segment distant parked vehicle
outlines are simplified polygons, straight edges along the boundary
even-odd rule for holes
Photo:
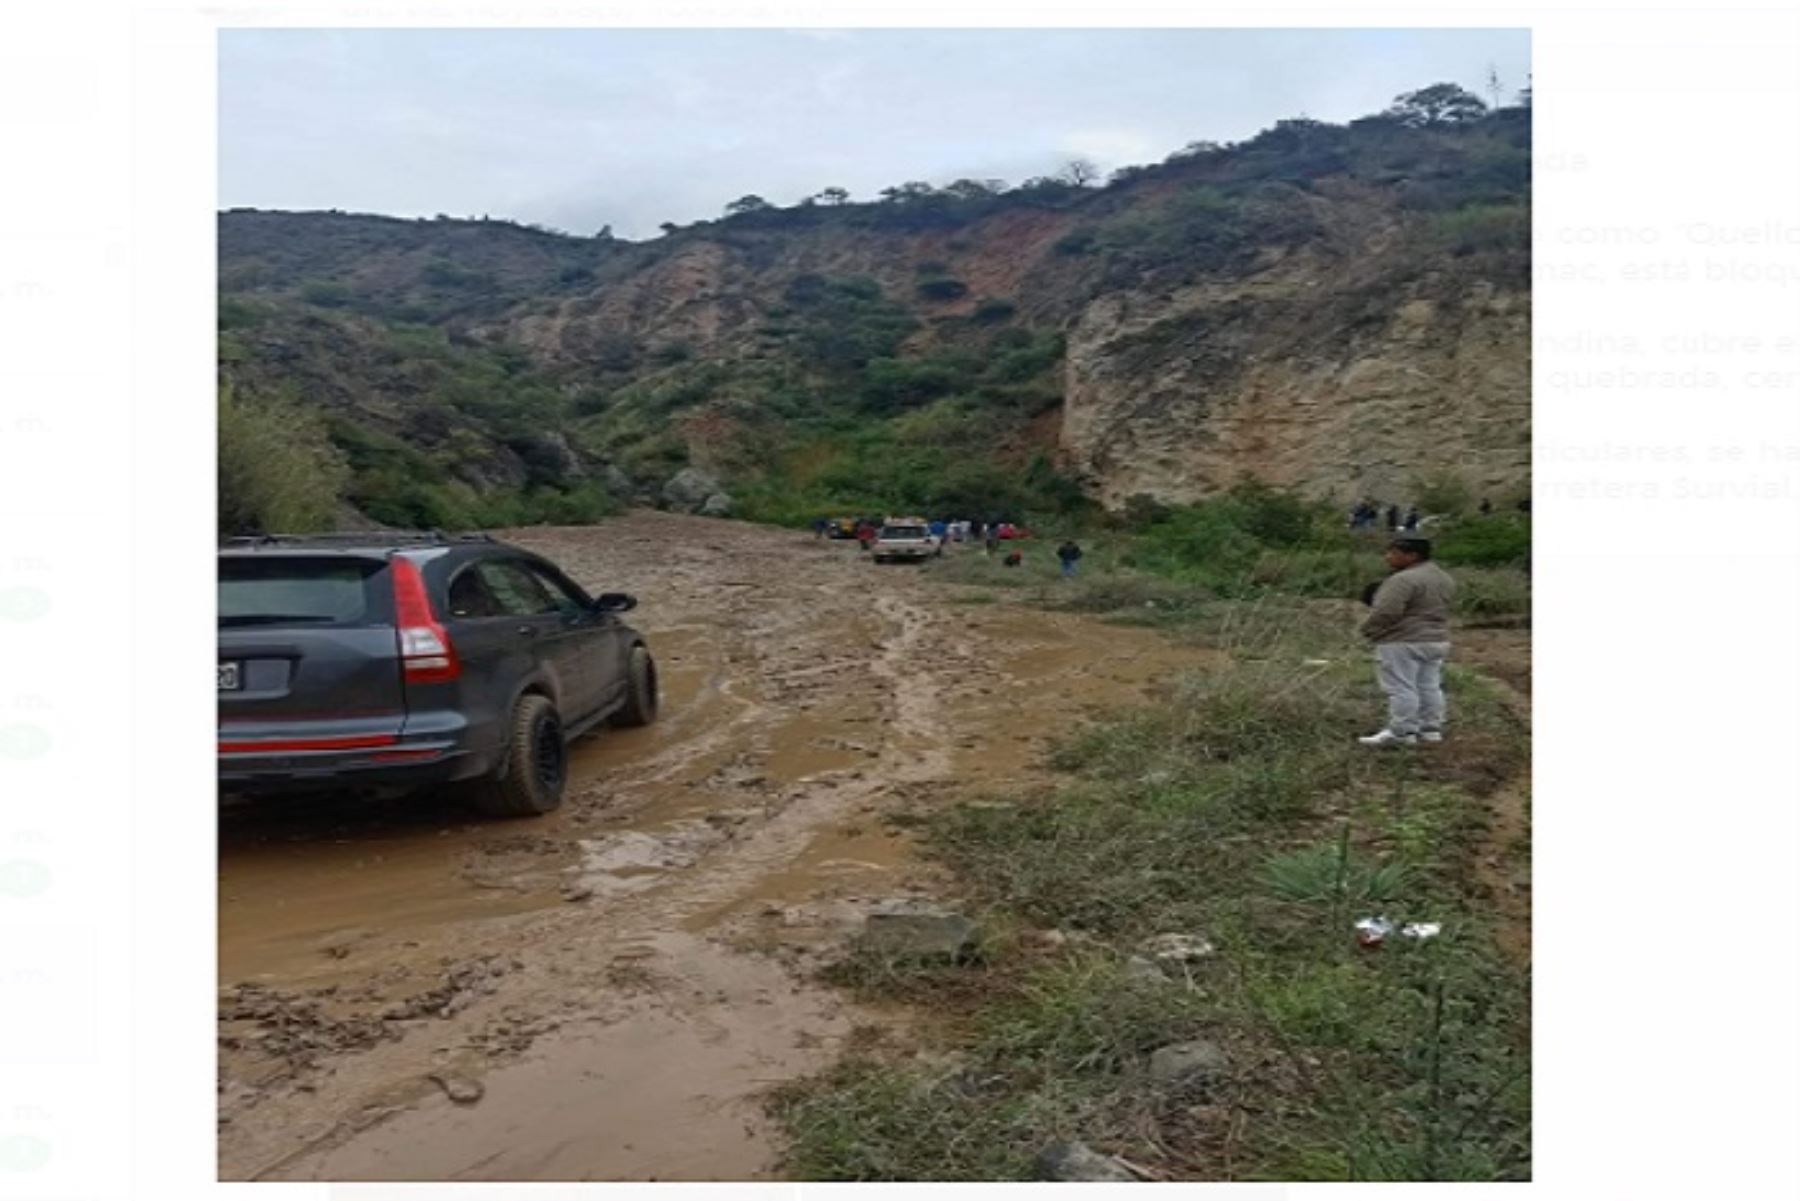
[[[227,540],[218,554],[218,768],[221,791],[238,794],[456,783],[483,812],[498,816],[542,815],[560,805],[566,780],[566,744],[602,722],[636,727],[653,721],[657,707],[657,667],[641,635],[620,619],[637,601],[623,592],[591,597],[547,559],[484,536],[381,532],[348,535],[255,537]]]
[[[891,519],[882,525],[870,547],[876,562],[916,561],[942,555],[942,541],[932,534],[927,524],[920,519]]]

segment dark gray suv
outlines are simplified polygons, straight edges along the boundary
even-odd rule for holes
[[[637,602],[621,592],[591,597],[546,559],[487,537],[383,532],[340,536],[276,536],[227,540],[218,554],[219,780],[225,794],[458,783],[487,814],[507,816],[542,814],[558,807],[566,781],[566,742],[604,721],[623,726],[647,725],[657,708],[656,666],[642,637],[619,617]]]

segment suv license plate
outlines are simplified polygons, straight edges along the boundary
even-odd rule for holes
[[[241,689],[240,662],[224,662],[218,664],[218,691],[232,691]]]

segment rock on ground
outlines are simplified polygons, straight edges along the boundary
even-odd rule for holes
[[[1039,1155],[1036,1164],[1040,1178],[1049,1181],[1076,1182],[1135,1182],[1138,1178],[1114,1158],[1097,1153],[1081,1141],[1055,1144]]]
[[[904,957],[961,959],[972,953],[978,944],[979,930],[975,923],[959,913],[928,907],[903,906],[890,908],[870,914],[866,919],[863,942],[866,947],[879,953]]]
[[[725,493],[721,482],[715,475],[695,467],[686,467],[663,485],[661,492],[663,502],[670,508],[681,512],[692,513],[700,512],[712,502],[722,500],[728,510],[732,499]]]
[[[1223,1048],[1207,1040],[1194,1040],[1162,1047],[1152,1053],[1149,1064],[1149,1073],[1152,1079],[1163,1082],[1177,1082],[1218,1075],[1229,1069],[1229,1060]]]
[[[1126,962],[1122,970],[1122,975],[1125,980],[1138,983],[1161,984],[1169,983],[1169,977],[1155,963],[1141,956],[1133,955]]]
[[[445,1073],[435,1073],[429,1078],[442,1089],[451,1101],[460,1104],[472,1104],[480,1100],[484,1093],[484,1086],[477,1080],[460,1075]]]
[[[1215,950],[1210,941],[1198,934],[1175,933],[1162,933],[1147,939],[1142,946],[1144,952],[1157,960],[1165,962],[1192,962],[1211,956]]]

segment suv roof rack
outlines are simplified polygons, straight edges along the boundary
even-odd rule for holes
[[[244,548],[314,544],[365,546],[409,545],[445,545],[470,542],[494,542],[493,536],[485,532],[448,533],[435,530],[385,530],[351,531],[305,534],[272,534],[231,536],[220,540],[223,547]]]

